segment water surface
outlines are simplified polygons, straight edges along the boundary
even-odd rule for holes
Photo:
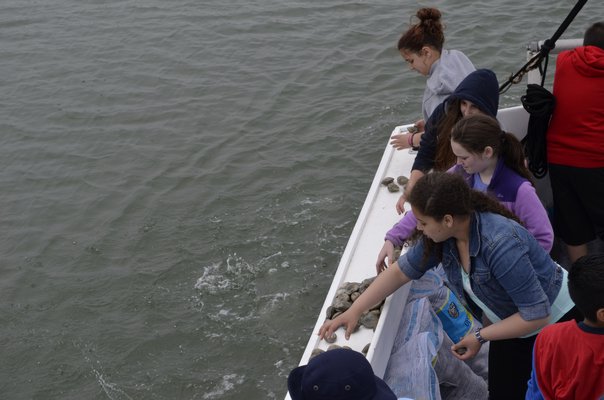
[[[424,79],[406,68],[395,46],[419,2],[264,1],[84,1],[52,0],[0,4],[1,81],[0,118],[0,211],[3,223],[0,235],[0,398],[14,399],[282,399],[287,375],[298,363],[393,126],[419,118]],[[502,80],[524,63],[525,43],[550,37],[574,3],[506,0],[490,2],[440,0],[432,3],[443,10],[448,47],[464,51],[478,67],[492,68]],[[577,37],[604,12],[603,3],[591,1],[564,37]],[[513,88],[501,100],[502,105],[515,105],[524,88]]]

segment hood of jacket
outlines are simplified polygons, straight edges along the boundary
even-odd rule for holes
[[[580,74],[587,77],[604,77],[604,50],[596,46],[583,46],[575,49],[569,53],[573,65]]]
[[[479,69],[472,72],[463,79],[449,98],[450,99],[457,99],[470,101],[482,111],[494,118],[497,114],[499,99],[499,85],[495,73],[487,69]]]

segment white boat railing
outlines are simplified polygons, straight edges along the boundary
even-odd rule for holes
[[[385,233],[401,218],[395,211],[395,205],[401,192],[391,193],[381,182],[384,177],[389,176],[396,177],[409,174],[416,152],[407,150],[397,151],[391,146],[387,144],[365,201],[340,261],[332,283],[299,365],[306,364],[315,348],[326,350],[330,344],[318,338],[316,334],[324,321],[327,309],[331,304],[339,287],[345,282],[359,282],[375,276],[375,263],[378,253],[382,246]],[[341,346],[348,346],[354,350],[361,352],[366,345],[370,343],[367,355],[376,375],[383,376],[390,354],[395,334],[399,324],[409,289],[407,285],[394,292],[385,302],[375,331],[362,327],[352,334],[349,340],[345,340],[343,327],[336,331],[338,338],[334,344]],[[406,132],[408,125],[396,127],[392,133]]]
[[[583,39],[560,39],[556,41],[554,49],[550,50],[550,55],[554,55],[559,53],[562,51],[569,50],[583,45]],[[543,40],[536,42],[532,42],[527,45],[527,61],[529,60],[539,52],[545,41]],[[542,76],[539,69],[534,69],[528,73],[528,83],[540,84],[541,82]]]

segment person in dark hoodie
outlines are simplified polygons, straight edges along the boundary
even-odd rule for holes
[[[450,133],[453,126],[465,116],[480,113],[494,117],[497,113],[499,101],[499,85],[495,73],[487,69],[479,69],[467,75],[448,98],[435,109],[426,123],[424,132],[422,136],[419,150],[416,156],[406,188],[396,205],[397,212],[400,214],[404,212],[404,204],[409,193],[416,181],[422,176],[431,170],[444,171],[455,165],[456,160],[450,146]]]
[[[604,241],[604,208],[601,203],[604,196],[604,101],[604,22],[599,22],[590,26],[585,33],[583,46],[558,54],[553,86],[553,93],[556,99],[556,105],[546,137],[548,169],[550,174],[554,205],[554,232],[566,244],[570,261],[573,262],[588,253],[587,243],[598,237]]]

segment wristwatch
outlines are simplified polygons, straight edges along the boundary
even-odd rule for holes
[[[480,344],[483,344],[487,342],[489,340],[485,340],[480,334],[481,328],[476,328],[474,332],[474,334],[477,340],[478,340]]]

